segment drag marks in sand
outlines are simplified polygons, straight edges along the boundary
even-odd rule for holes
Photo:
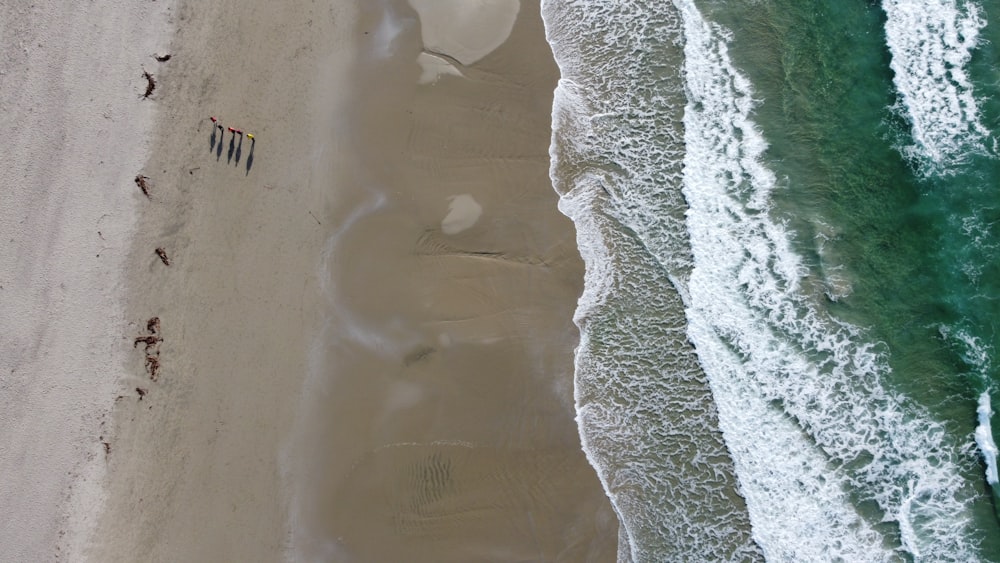
[[[394,443],[368,452],[355,464],[329,502],[331,506],[369,506],[363,515],[340,510],[335,516],[337,533],[335,553],[348,559],[364,554],[372,560],[388,560],[405,544],[423,557],[441,561],[497,560],[518,561],[584,560],[592,537],[583,523],[587,516],[577,516],[582,522],[563,538],[552,533],[566,507],[561,495],[571,494],[567,482],[593,476],[578,474],[590,470],[587,466],[568,462],[568,457],[557,453],[481,446],[462,442]],[[508,518],[508,514],[528,514],[527,518]]]
[[[446,235],[456,234],[445,231],[427,230],[416,240],[415,255],[420,257],[435,258],[480,259],[492,260],[502,263],[513,265],[519,264],[533,266],[546,266],[545,260],[540,257],[524,255],[516,255],[503,251],[478,250],[464,249],[455,243],[444,240],[444,238],[437,233],[442,232]]]

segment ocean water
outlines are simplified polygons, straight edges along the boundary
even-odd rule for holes
[[[551,175],[563,210],[576,224],[580,251],[587,265],[586,284],[575,318],[582,335],[576,355],[576,402],[582,443],[621,520],[620,561],[710,560],[843,561],[1000,561],[994,407],[1000,399],[1000,146],[1000,2],[981,0],[542,0],[546,30],[562,75],[554,101]]]

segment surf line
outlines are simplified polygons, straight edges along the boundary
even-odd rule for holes
[[[887,17],[885,25],[886,44],[890,52],[894,83],[900,99],[895,109],[910,123],[913,145],[899,149],[904,156],[915,161],[924,172],[947,173],[967,158],[969,153],[988,154],[986,142],[991,135],[982,122],[972,83],[966,69],[979,40],[979,32],[986,24],[981,8],[971,1],[960,4],[955,0],[883,0],[882,8]]]
[[[674,0],[684,19],[686,81],[684,195],[689,204],[687,220],[694,263],[690,284],[689,331],[712,387],[726,441],[730,447],[750,513],[754,536],[769,558],[800,560],[867,559],[879,553],[892,558],[883,535],[916,557],[975,559],[976,547],[969,529],[968,486],[958,470],[960,453],[929,415],[882,383],[889,365],[861,329],[831,317],[802,292],[803,266],[784,227],[768,217],[776,178],[761,160],[768,144],[751,117],[755,105],[751,82],[735,68],[728,55],[728,31],[704,19],[692,0]],[[874,502],[881,514],[864,517],[857,508],[859,500]],[[873,525],[888,520],[897,524],[893,532]],[[774,446],[762,451],[762,442]]]

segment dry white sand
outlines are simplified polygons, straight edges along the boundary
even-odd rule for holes
[[[132,352],[128,366],[133,386],[147,390],[141,401],[134,390],[116,404],[108,486],[110,492],[90,554],[93,561],[275,561],[284,559],[290,530],[286,467],[283,462],[307,369],[307,347],[321,322],[316,272],[325,239],[337,225],[328,214],[329,202],[339,196],[331,173],[344,164],[339,156],[350,137],[335,117],[346,112],[339,101],[349,85],[344,79],[351,64],[356,33],[353,0],[322,2],[303,0],[247,3],[241,0],[185,0],[179,9],[180,26],[169,71],[162,74],[158,137],[144,170],[153,186],[153,200],[142,208],[142,229],[135,234],[130,254],[128,317],[144,333],[146,318],[160,318],[159,377],[153,382],[144,371],[142,349]],[[209,115],[255,136],[213,135]],[[172,262],[166,267],[152,251],[161,246]]]
[[[80,560],[101,502],[109,412],[123,383],[123,360],[131,350],[123,315],[125,258],[140,206],[146,203],[132,180],[147,159],[156,101],[139,99],[146,86],[142,68],[157,74],[162,67],[151,55],[165,52],[171,37],[173,1],[146,2],[107,0],[100,2],[0,2],[0,137],[4,142],[0,176],[4,203],[0,208],[0,232],[5,250],[0,254],[0,502],[0,561]]]

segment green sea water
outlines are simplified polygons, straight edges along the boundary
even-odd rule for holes
[[[935,169],[902,150],[910,141],[910,127],[895,89],[885,33],[886,12],[875,2],[766,0],[755,2],[704,2],[705,14],[733,32],[730,49],[735,64],[751,79],[759,104],[754,116],[770,146],[764,158],[780,179],[774,195],[775,215],[788,222],[797,251],[805,257],[817,289],[827,297],[824,306],[834,315],[866,330],[869,339],[878,342],[891,368],[888,379],[894,387],[946,424],[952,442],[969,447],[977,423],[976,404],[982,392],[990,392],[995,403],[1000,394],[996,351],[1000,348],[1000,171],[996,156],[971,151],[945,170]],[[987,25],[969,68],[985,122],[995,136],[1000,120],[998,89],[997,24]],[[985,467],[973,452],[962,470],[980,494],[974,512],[985,558],[1000,561],[1000,528],[997,523],[996,500],[983,479]],[[1000,4],[985,5],[986,14],[1000,19]]]
[[[978,413],[1000,398],[996,351],[1000,345],[1000,161],[995,140],[1000,132],[997,3],[953,0],[672,0],[546,0],[547,27],[564,79],[555,95],[552,177],[565,211],[574,220],[588,273],[577,319],[583,337],[577,353],[577,406],[584,446],[609,492],[623,526],[623,560],[700,560],[735,551],[772,560],[1000,560],[997,496],[987,483],[988,416]],[[697,508],[699,495],[722,498],[734,479],[743,498],[726,518]],[[675,384],[682,356],[693,350],[698,364],[682,371],[711,393],[696,393]],[[658,338],[664,325],[686,327],[687,342]],[[699,437],[659,413],[688,413]],[[678,485],[664,482],[692,459],[697,463]],[[709,489],[698,480],[711,474],[723,476]],[[717,451],[720,433],[728,456]]]

